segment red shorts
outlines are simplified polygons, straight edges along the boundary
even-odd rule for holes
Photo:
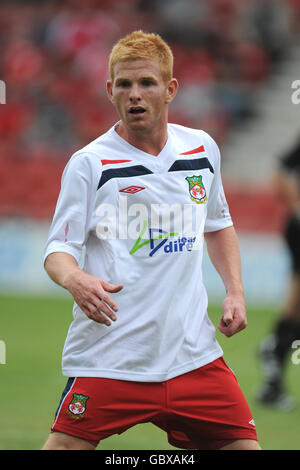
[[[216,450],[238,439],[257,439],[254,421],[251,412],[234,374],[221,357],[220,358],[200,368],[163,382],[139,382],[102,378],[79,377],[69,379],[65,389],[51,430],[68,434],[87,440],[96,447],[100,441],[116,433],[120,434],[136,424],[150,422],[167,432],[169,443],[177,448],[188,449]]]

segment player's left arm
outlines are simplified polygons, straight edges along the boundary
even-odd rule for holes
[[[246,310],[243,285],[242,286],[241,263],[240,250],[237,236],[234,227],[230,226],[221,230],[206,232],[205,237],[209,256],[214,266],[218,272],[224,284],[227,294],[222,306],[222,314],[218,328],[225,336],[229,337],[246,328],[247,324]]]

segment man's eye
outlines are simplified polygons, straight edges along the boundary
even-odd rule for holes
[[[125,88],[130,86],[130,82],[126,81],[120,81],[122,82],[118,82],[117,85],[119,87]]]
[[[142,83],[142,85],[147,87],[152,85],[155,83],[151,80],[143,80]]]

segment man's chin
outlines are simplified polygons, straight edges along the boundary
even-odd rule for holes
[[[147,125],[148,124],[144,121],[140,120],[140,121],[131,122],[127,124],[128,129],[132,131],[139,132],[140,130],[140,132],[149,130],[150,128],[149,124]]]

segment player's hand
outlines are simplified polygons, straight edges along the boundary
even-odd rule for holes
[[[87,274],[80,269],[76,269],[69,274],[64,283],[65,288],[70,292],[80,309],[93,321],[110,326],[112,321],[117,321],[116,313],[118,310],[118,306],[109,294],[118,292],[124,287],[121,285],[115,285],[91,275]]]
[[[221,317],[220,322],[218,326],[219,331],[225,335],[226,337],[230,337],[239,332],[247,327],[247,323],[246,310],[245,303],[243,295],[227,295],[222,305],[222,309],[223,313]]]

